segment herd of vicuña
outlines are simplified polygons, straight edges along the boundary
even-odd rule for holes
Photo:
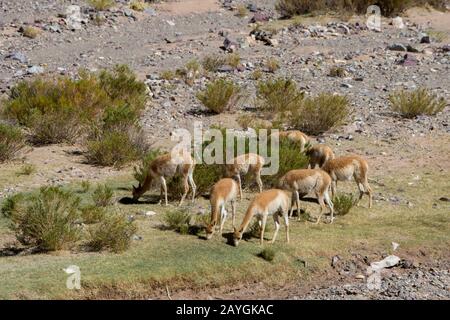
[[[210,222],[206,227],[206,238],[211,239],[218,228],[221,234],[228,214],[226,209],[227,205],[231,205],[232,214],[233,236],[233,242],[236,247],[254,216],[258,220],[260,229],[260,243],[263,244],[265,228],[268,216],[272,215],[275,224],[275,228],[272,244],[276,239],[280,226],[279,217],[283,217],[286,228],[286,241],[289,242],[289,219],[293,217],[294,205],[300,218],[300,199],[309,194],[315,195],[320,206],[319,215],[315,223],[319,223],[327,205],[330,212],[330,224],[334,219],[333,198],[336,194],[337,182],[354,179],[360,192],[357,204],[366,193],[369,198],[369,208],[372,208],[372,190],[368,182],[368,171],[369,167],[367,161],[360,156],[352,155],[337,157],[329,146],[322,144],[310,145],[311,141],[307,135],[297,130],[278,132],[280,138],[285,138],[296,143],[300,146],[299,152],[305,152],[309,159],[308,168],[291,170],[279,179],[278,189],[270,189],[263,192],[263,183],[261,177],[261,171],[265,163],[264,157],[253,153],[239,155],[230,163],[224,165],[225,177],[216,182],[210,192],[211,216]],[[193,202],[195,198],[196,186],[193,177],[195,162],[191,155],[185,152],[169,153],[159,156],[149,164],[147,175],[143,183],[133,188],[133,199],[138,200],[150,187],[153,180],[159,181],[161,188],[161,200],[168,204],[166,179],[178,174],[182,177],[184,191],[179,206],[183,203],[191,187]],[[248,173],[252,174],[259,189],[258,193],[251,202],[240,225],[235,226],[236,206],[237,199],[242,199],[242,177]]]

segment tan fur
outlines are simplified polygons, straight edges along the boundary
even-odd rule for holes
[[[228,177],[232,177],[238,179],[239,193],[242,200],[242,190],[241,175],[246,175],[249,171],[254,175],[260,191],[262,193],[263,185],[261,178],[261,170],[265,163],[265,161],[263,157],[253,153],[247,153],[239,156],[233,159],[233,164],[225,164],[225,175]]]
[[[277,189],[271,189],[258,194],[250,204],[247,210],[242,223],[239,228],[235,230],[233,238],[234,245],[237,246],[249,224],[252,218],[256,216],[260,224],[260,244],[263,245],[264,233],[268,215],[273,215],[276,228],[272,240],[272,244],[276,239],[280,227],[279,218],[280,213],[284,219],[286,227],[286,240],[289,244],[289,225],[288,212],[291,201],[291,195],[285,191]]]
[[[316,167],[322,168],[323,166],[326,162],[335,158],[334,152],[332,150],[329,146],[322,144],[318,144],[313,146],[306,151],[306,154],[309,158],[309,163],[308,168],[318,168]]]
[[[302,132],[298,130],[290,130],[286,131],[279,131],[278,136],[279,134],[279,138],[288,138],[290,141],[295,142],[300,144],[300,152],[302,152],[305,150],[305,146],[310,140],[310,139],[307,135]]]
[[[195,198],[196,185],[193,179],[193,174],[195,163],[190,154],[186,153],[181,153],[178,155],[173,155],[171,152],[158,157],[150,163],[147,176],[143,184],[136,187],[133,186],[133,199],[136,200],[140,198],[146,191],[150,189],[153,180],[158,179],[161,185],[161,202],[163,191],[165,195],[165,205],[168,205],[166,178],[172,177],[177,174],[181,174],[184,187],[184,193],[180,201],[179,206],[181,206],[189,190],[189,184],[192,189],[192,202]]]
[[[329,161],[324,165],[323,170],[327,171],[330,175],[333,181],[332,184],[332,195],[334,196],[336,192],[337,181],[348,181],[353,177],[358,187],[360,194],[358,204],[364,194],[368,194],[369,198],[369,208],[373,207],[372,206],[372,190],[368,182],[368,173],[369,167],[367,161],[361,157],[357,156],[345,156],[343,157],[339,157]]]
[[[232,209],[232,224],[234,229],[235,224],[236,200],[239,188],[237,184],[233,179],[229,178],[225,178],[218,181],[213,187],[211,191],[210,197],[211,209],[211,220],[210,224],[206,227],[206,235],[207,239],[211,239],[214,233],[214,230],[219,218],[219,212],[220,214],[220,233],[222,233],[223,227],[227,216],[226,207],[227,203],[231,203]]]
[[[300,197],[308,194],[309,193],[314,193],[318,199],[320,206],[320,213],[316,223],[319,223],[325,208],[325,201],[330,208],[331,214],[331,224],[334,218],[333,215],[334,212],[333,205],[328,192],[332,182],[331,178],[327,173],[320,169],[300,169],[298,170],[292,170],[287,173],[281,178],[279,183],[281,188],[293,192],[293,200],[295,200],[298,214],[300,209]],[[292,217],[293,211],[293,207],[292,205],[289,217]],[[298,219],[300,219],[300,215],[298,215]]]

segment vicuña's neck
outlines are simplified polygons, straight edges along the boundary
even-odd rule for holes
[[[247,228],[255,212],[255,210],[256,204],[252,204],[248,209],[244,217],[244,219],[239,229],[239,231],[243,233]]]

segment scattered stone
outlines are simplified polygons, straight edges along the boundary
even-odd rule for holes
[[[408,52],[407,47],[402,44],[393,44],[389,46],[388,45],[388,49],[392,51],[404,51],[406,52],[407,50]]]
[[[18,61],[24,64],[28,62],[28,57],[27,59],[26,55],[21,52],[16,52],[6,56],[6,58],[7,58]]]
[[[28,67],[27,72],[29,74],[40,74],[44,72],[44,68],[40,66],[33,66],[29,68]]]
[[[226,37],[224,40],[223,45],[223,49],[226,51],[231,53],[236,51],[238,44],[236,41],[229,39],[231,38]]]
[[[380,271],[385,268],[389,268],[397,265],[401,260],[400,258],[394,255],[391,255],[387,257],[380,261],[375,262],[371,263],[370,267],[371,267],[373,271]]]
[[[155,16],[157,15],[156,10],[150,7],[148,7],[144,9],[144,13],[145,13],[151,16]]]
[[[400,17],[396,17],[392,19],[392,24],[395,28],[400,29],[401,29],[405,28],[405,26],[402,18]]]
[[[73,30],[73,31],[82,29],[82,24],[81,11],[80,6],[76,5],[71,5],[66,8],[65,17],[66,15],[66,23],[69,28],[69,29]]]
[[[156,212],[152,211],[148,211],[144,213],[145,216],[150,217],[156,215]]]
[[[395,242],[390,243],[392,244],[393,251],[395,251],[399,246],[399,244]]]
[[[267,14],[262,12],[258,12],[254,14],[254,16],[250,19],[250,23],[265,22],[266,22],[270,20],[270,16]]]
[[[418,64],[418,60],[415,57],[415,56],[409,54],[405,54],[402,60],[399,61],[399,64],[403,66],[416,66]]]

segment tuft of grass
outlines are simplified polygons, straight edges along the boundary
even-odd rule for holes
[[[91,186],[91,185],[90,181],[86,180],[83,180],[81,183],[81,189],[82,193],[86,193],[90,190]]]
[[[24,164],[16,173],[17,176],[21,176],[23,175],[28,176],[36,172],[36,167],[32,164]]]
[[[170,70],[166,70],[162,72],[161,72],[160,76],[162,80],[163,79],[169,81],[174,79],[176,76],[174,71]]]
[[[187,231],[184,234],[188,233],[188,230],[192,217],[190,213],[186,211],[182,210],[173,210],[165,213],[163,217],[163,221],[165,225],[169,230],[173,230],[178,232],[183,233],[183,231]]]
[[[201,64],[195,59],[189,61],[183,68],[176,70],[176,75],[180,76],[185,82],[187,85],[192,86],[197,78],[201,75]]]
[[[300,130],[308,134],[314,135],[318,135],[344,123],[348,118],[350,114],[349,102],[347,98],[348,97],[326,93],[322,93],[315,97],[307,98],[303,100],[299,108],[293,110],[288,120],[290,127]]]
[[[141,12],[145,10],[146,6],[147,8],[145,1],[141,0],[132,0],[129,5],[130,9]]]
[[[440,43],[445,41],[448,40],[449,36],[448,32],[431,29],[427,29],[429,30],[426,30],[426,33],[429,37],[435,41]]]
[[[236,14],[237,16],[242,18],[248,16],[248,12],[249,12],[246,5],[244,4],[239,4],[236,9],[237,13]]]
[[[112,8],[115,4],[115,0],[88,0],[89,5],[93,7],[94,9],[98,11],[103,11]]]
[[[273,73],[274,73],[280,68],[280,64],[278,60],[275,58],[270,58],[266,60],[265,65],[266,68],[268,72]]]
[[[27,27],[23,28],[23,33],[22,31],[23,36],[33,39],[37,38],[42,32],[41,30],[35,27],[31,26],[25,26]]]
[[[129,220],[126,215],[116,212],[110,212],[112,213],[105,214],[99,223],[91,226],[89,230],[89,238],[88,245],[93,251],[98,251],[107,249],[115,253],[119,253],[128,249],[131,244],[131,237],[137,232],[137,228],[134,222]]]
[[[274,260],[276,253],[274,249],[270,248],[264,248],[258,255],[258,256],[265,260],[269,262],[271,262]]]
[[[49,251],[68,249],[72,247],[81,237],[81,230],[79,225],[80,215],[79,207],[80,199],[72,192],[63,190],[59,187],[42,187],[38,193],[27,197],[20,195],[14,196],[8,199],[2,208],[2,213],[8,217],[10,221],[10,228],[15,232],[17,240],[24,245],[36,247],[42,250]]]
[[[277,78],[277,79],[259,82],[257,90],[257,104],[262,111],[273,115],[274,114],[284,113],[292,109],[296,109],[303,99],[304,93],[298,89],[297,85],[292,79]]]
[[[226,60],[226,64],[230,65],[231,67],[236,68],[241,64],[241,58],[239,54],[237,53],[231,53],[227,55]]]
[[[347,74],[344,68],[335,66],[331,68],[328,75],[331,77],[335,77],[344,78],[346,75]]]
[[[224,79],[218,79],[213,82],[209,83],[204,91],[197,93],[197,97],[203,104],[207,108],[211,111],[218,114],[230,109],[238,103],[242,96],[240,87],[232,82]]]
[[[83,223],[88,224],[93,224],[102,221],[107,213],[105,208],[103,207],[99,207],[96,205],[88,205],[90,206],[83,207],[81,210],[81,216]]]
[[[262,73],[261,69],[257,69],[255,70],[254,70],[251,76],[251,79],[254,80],[258,81],[259,80],[263,77],[263,71]]]
[[[245,129],[250,128],[252,128],[256,130],[263,129],[270,129],[274,127],[273,123],[270,121],[256,118],[254,115],[250,114],[243,114],[237,118],[237,121],[240,126]]]
[[[446,107],[447,103],[444,98],[439,98],[434,94],[431,93],[428,89],[424,88],[419,88],[411,92],[403,91],[398,91],[393,93],[389,97],[393,111],[398,112],[402,117],[409,118],[413,118],[419,115],[425,114],[426,115],[434,115],[442,111]]]
[[[225,56],[216,54],[214,55],[209,55],[204,57],[201,64],[202,64],[203,69],[209,72],[217,72],[218,68],[226,64],[227,64],[227,60]]]
[[[20,129],[14,126],[8,124],[0,123],[0,163],[7,161],[12,160],[17,154],[25,145],[25,138]]]
[[[101,185],[98,185],[94,191],[92,195],[92,198],[94,202],[97,207],[106,207],[113,204],[114,202],[114,193],[112,189],[112,188],[105,184]]]
[[[356,197],[352,194],[336,194],[332,201],[334,206],[334,210],[336,215],[345,215],[350,212],[351,209],[356,205],[357,201],[357,197]]]

